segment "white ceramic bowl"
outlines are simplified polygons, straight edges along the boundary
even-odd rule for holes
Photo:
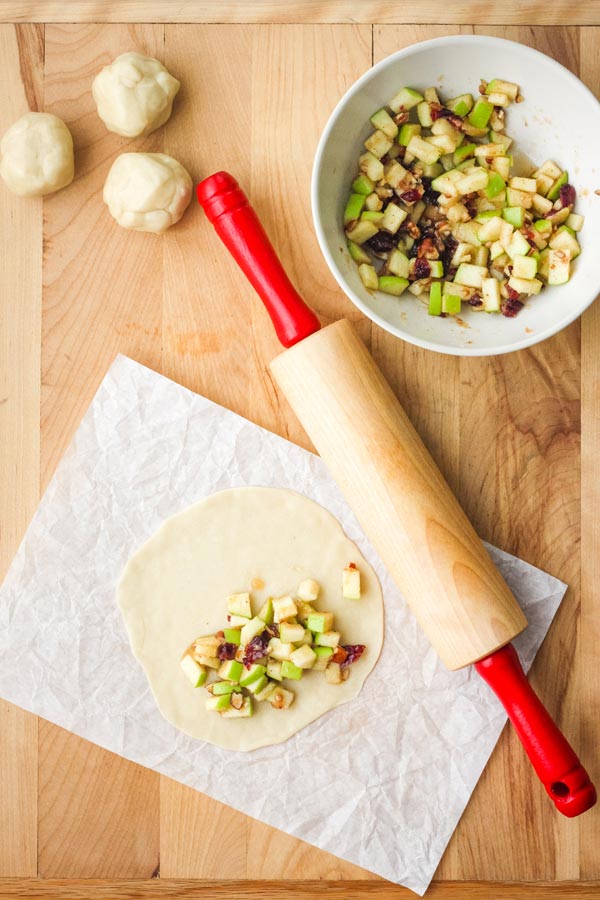
[[[365,73],[342,98],[329,119],[317,149],[312,178],[312,206],[318,241],[334,276],[353,303],[382,328],[418,346],[451,354],[470,356],[500,354],[526,347],[549,337],[576,319],[600,291],[600,196],[594,192],[600,189],[600,103],[574,75],[544,54],[517,43],[491,37],[463,35],[441,38],[419,43],[390,56]],[[515,139],[515,149],[539,166],[549,157],[568,170],[570,182],[577,188],[576,211],[587,218],[580,236],[582,254],[574,261],[572,279],[564,286],[544,289],[540,296],[531,298],[513,320],[500,315],[471,311],[465,304],[459,320],[428,316],[426,306],[409,292],[400,298],[365,290],[356,265],[349,256],[341,217],[364,140],[372,130],[368,118],[404,85],[421,89],[434,84],[445,99],[465,92],[476,93],[480,79],[497,77],[519,83],[525,101],[508,108],[506,133]]]

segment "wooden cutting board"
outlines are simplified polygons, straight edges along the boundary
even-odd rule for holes
[[[316,141],[338,97],[374,62],[409,43],[445,34],[474,31],[522,41],[552,55],[600,92],[600,4],[593,2],[447,4],[438,0],[395,2],[141,2],[2,3],[0,31],[0,133],[28,108],[53,112],[65,120],[75,136],[77,173],[74,185],[43,202],[18,200],[0,189],[0,576],[7,568],[48,481],[115,354],[120,351],[307,448],[310,444],[269,377],[265,364],[279,349],[264,312],[194,203],[182,223],[163,237],[120,231],[102,206],[102,184],[115,154],[127,149],[165,150],[188,167],[195,180],[225,166],[241,180],[269,231],[293,280],[327,323],[344,315],[353,319],[482,536],[568,582],[569,589],[531,678],[600,784],[600,553],[600,492],[596,460],[600,445],[600,305],[555,338],[526,351],[493,359],[460,359],[425,353],[388,335],[361,316],[339,292],[319,252],[311,222],[308,185]],[[0,897],[318,897],[325,879],[333,898],[413,896],[358,869],[83,741],[0,700]],[[512,733],[505,732],[440,865],[431,898],[545,897],[558,892],[582,900],[600,893],[600,808],[570,822],[554,812]],[[183,83],[173,117],[156,135],[129,142],[107,132],[95,113],[89,86],[95,73],[115,55],[130,48],[158,56]],[[265,790],[277,790],[265,772]],[[505,882],[539,882],[535,887]]]

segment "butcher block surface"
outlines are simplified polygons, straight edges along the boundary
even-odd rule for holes
[[[339,291],[319,251],[311,220],[309,189],[312,160],[320,132],[339,97],[374,62],[414,42],[452,33],[490,34],[523,42],[556,58],[600,93],[600,3],[522,3],[360,2],[132,2],[4,2],[0,7],[0,133],[29,108],[59,115],[72,130],[76,151],[75,183],[42,202],[14,198],[0,184],[0,577],[5,573],[37,504],[98,385],[119,351],[310,450],[310,443],[270,377],[266,364],[280,349],[262,307],[220,244],[195,201],[180,224],[162,237],[119,230],[102,203],[102,185],[115,154],[128,150],[165,151],[187,166],[195,181],[223,167],[234,173],[250,196],[292,279],[326,324],[345,315],[355,324],[482,537],[566,581],[570,588],[533,668],[532,682],[582,757],[596,783],[600,783],[600,484],[600,304],[556,337],[530,349],[497,358],[466,359],[432,354],[399,341],[365,319]],[[412,894],[0,701],[0,897],[78,898],[252,898],[313,900],[326,892],[334,900],[409,898]],[[554,811],[512,732],[506,729],[447,849],[429,894],[433,900],[545,898],[557,894],[577,900],[600,896],[600,807],[571,822]],[[170,121],[154,135],[129,141],[107,132],[95,111],[90,89],[94,74],[120,52],[133,49],[158,57],[183,84]],[[265,772],[265,790],[277,790]]]

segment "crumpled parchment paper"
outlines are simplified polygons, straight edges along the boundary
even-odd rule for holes
[[[0,696],[114,752],[186,784],[267,823],[422,894],[426,889],[506,720],[500,704],[473,670],[448,672],[426,640],[320,459],[121,355],[110,368],[42,500],[0,591]],[[378,573],[386,601],[386,635],[382,656],[357,699],[330,712],[284,744],[242,755],[192,740],[164,721],[155,705],[144,674],[133,656],[115,599],[115,587],[127,559],[169,516],[215,491],[244,484],[294,488],[319,502],[335,515]],[[529,668],[565,592],[564,583],[495,548],[489,550],[525,610],[530,625],[516,643],[525,667]]]

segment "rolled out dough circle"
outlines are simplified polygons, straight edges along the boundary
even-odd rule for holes
[[[383,601],[377,576],[334,517],[318,503],[290,490],[247,486],[216,493],[171,518],[130,558],[118,587],[118,602],[128,631],[132,650],[145,672],[160,711],[171,724],[195,738],[226,748],[244,751],[282,742],[329,710],[356,697],[379,655],[383,639]],[[328,685],[322,672],[306,673],[301,681],[288,684],[297,696],[288,710],[275,710],[267,702],[256,703],[252,719],[225,719],[205,709],[206,689],[193,687],[179,667],[182,653],[197,636],[224,628],[227,595],[250,589],[255,612],[267,597],[294,593],[302,579],[315,578],[323,588],[315,609],[332,611],[344,644],[364,643],[368,646],[362,658],[352,665],[349,679],[339,685]],[[359,601],[344,600],[341,595],[341,571],[351,561],[361,570],[362,596]],[[251,590],[252,579],[263,579],[264,590]]]

